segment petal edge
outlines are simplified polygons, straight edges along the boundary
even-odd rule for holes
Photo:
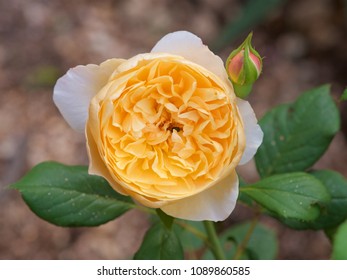
[[[160,53],[160,52],[183,56],[184,58],[202,66],[213,73],[220,77],[223,81],[229,83],[228,77],[224,67],[224,64],[221,58],[213,53],[207,46],[203,44],[202,40],[197,36],[187,31],[175,31],[177,32],[170,33],[161,38],[153,48],[151,51],[153,53]]]
[[[121,59],[111,59],[104,62],[100,65],[91,64],[85,65],[80,65],[73,68],[69,69],[65,75],[58,79],[53,92],[53,101],[65,119],[72,128],[81,133],[83,133],[85,129],[85,125],[87,118],[89,105],[92,98],[106,83],[112,73],[123,60]]]
[[[166,205],[160,209],[167,214],[179,218],[188,220],[199,221],[208,220],[217,222],[225,220],[235,208],[239,191],[239,185],[238,176],[234,170],[231,174],[222,180],[216,185],[194,196],[179,200],[173,203]]]
[[[239,109],[243,121],[246,140],[246,147],[239,163],[240,166],[247,163],[253,158],[262,142],[263,138],[263,132],[258,124],[258,122],[254,112],[251,106],[248,101],[243,100],[237,97],[237,105]]]

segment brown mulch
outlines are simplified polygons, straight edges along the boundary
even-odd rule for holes
[[[84,136],[73,131],[65,122],[52,102],[52,92],[55,79],[77,64],[99,63],[110,57],[130,57],[138,53],[149,51],[156,41],[166,33],[177,30],[188,30],[200,36],[207,43],[211,43],[217,37],[224,25],[239,13],[243,1],[213,0],[204,1],[114,0],[97,1],[39,0],[0,0],[0,259],[119,259],[130,258],[137,249],[148,226],[148,220],[144,214],[134,211],[128,213],[121,218],[96,228],[77,228],[71,229],[56,227],[36,217],[27,207],[18,193],[5,187],[17,180],[40,161],[53,160],[69,164],[88,164],[84,143]],[[278,104],[292,101],[303,91],[325,83],[332,83],[333,94],[337,98],[346,85],[347,61],[346,15],[343,11],[342,1],[314,0],[294,0],[275,10],[260,24],[254,29],[254,43],[265,58],[262,78],[256,84],[250,100],[258,117],[263,116],[268,109]],[[275,230],[280,240],[279,259],[326,259],[330,257],[330,244],[323,232],[295,231],[284,227],[272,218],[263,217],[263,222]],[[333,141],[326,155],[314,167],[337,170],[347,177],[347,138],[341,131]],[[249,211],[239,206],[226,223],[235,223],[249,217]],[[251,181],[257,178],[253,162],[239,170],[242,175]],[[225,59],[235,44],[218,53]],[[347,116],[343,114],[343,124],[347,131]]]

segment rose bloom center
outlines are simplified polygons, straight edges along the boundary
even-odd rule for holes
[[[98,104],[98,109],[89,120],[88,126],[97,127],[97,135],[94,135],[100,155],[111,176],[117,181],[128,194],[134,193],[143,196],[152,201],[172,201],[201,192],[223,177],[230,170],[237,166],[243,151],[243,130],[232,87],[227,86],[220,79],[202,67],[181,58],[162,57],[146,60],[141,60],[133,67],[124,71],[115,71],[104,88],[92,100]]]

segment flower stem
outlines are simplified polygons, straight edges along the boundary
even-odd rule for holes
[[[204,233],[192,226],[183,222],[176,220],[175,219],[175,223],[184,229],[193,234],[200,239],[209,246],[210,246],[208,238]]]
[[[208,238],[210,242],[210,247],[215,258],[219,260],[225,260],[225,255],[222,247],[216,232],[215,226],[213,222],[209,221],[204,221],[203,223],[206,231],[207,233]]]
[[[245,235],[245,236],[240,244],[237,246],[236,251],[233,257],[234,260],[238,260],[241,256],[247,246],[249,241],[258,222],[260,215],[260,209],[257,207],[255,215],[251,222],[250,226]]]
[[[184,229],[193,234],[200,239],[206,244],[210,247],[210,243],[208,237],[202,232],[194,227],[187,224],[178,220],[174,220],[174,224],[175,223]],[[145,213],[149,214],[154,215],[156,214],[155,210],[154,210],[150,208],[139,205],[135,205],[133,208]]]

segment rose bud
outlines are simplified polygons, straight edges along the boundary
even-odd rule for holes
[[[226,62],[226,69],[229,77],[234,87],[235,92],[238,97],[244,98],[248,96],[252,88],[253,83],[258,79],[261,73],[262,69],[262,59],[258,53],[251,45],[252,33],[250,33],[244,42],[235,50],[230,54]]]

